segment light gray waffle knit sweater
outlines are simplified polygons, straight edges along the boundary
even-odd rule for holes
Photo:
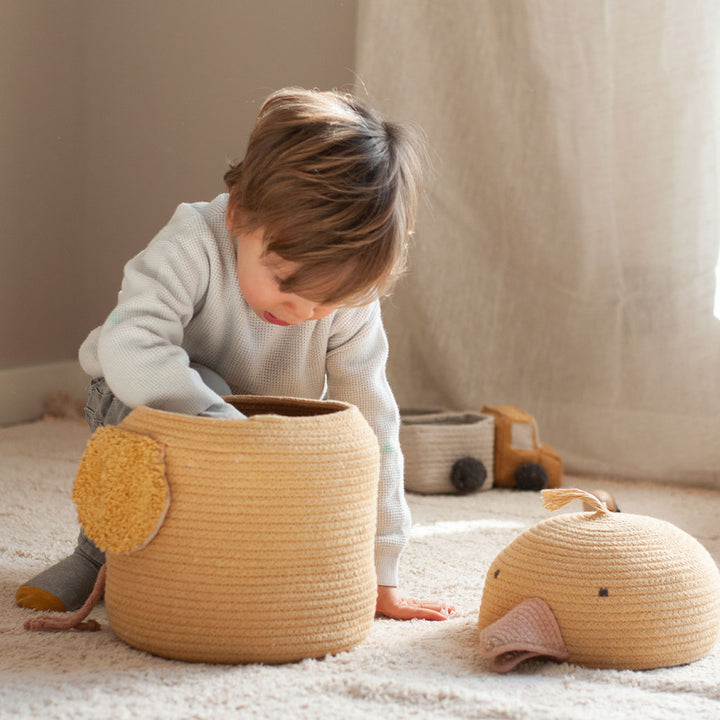
[[[243,416],[205,385],[188,363],[197,362],[214,370],[223,377],[235,393],[343,400],[357,406],[377,435],[381,454],[381,466],[375,558],[379,585],[397,585],[399,557],[407,541],[410,519],[403,489],[403,461],[398,439],[399,411],[384,374],[388,348],[378,301],[359,308],[340,308],[324,319],[281,328],[261,320],[243,298],[237,279],[235,246],[225,226],[226,193],[211,202],[180,205],[171,219],[145,249],[126,264],[117,305],[104,324],[92,331],[79,350],[81,367],[92,377],[104,377],[115,395],[129,407],[145,406],[176,412],[230,418]]]

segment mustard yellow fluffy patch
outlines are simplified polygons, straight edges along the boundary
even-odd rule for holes
[[[148,437],[113,426],[99,428],[91,437],[76,474],[73,491],[73,499],[77,507],[78,518],[87,535],[101,550],[116,553],[128,553],[142,548],[153,538],[162,523],[169,505],[169,490],[165,474],[164,446]]]

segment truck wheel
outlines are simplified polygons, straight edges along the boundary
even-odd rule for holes
[[[547,473],[542,465],[535,463],[525,463],[518,467],[515,474],[516,488],[520,490],[538,491],[548,487],[548,478]]]

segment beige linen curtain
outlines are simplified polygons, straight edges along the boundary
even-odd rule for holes
[[[720,486],[720,321],[713,314],[720,233],[720,2],[684,0],[359,0],[358,82],[386,115],[419,123],[429,136],[436,171],[417,228],[410,273],[384,307],[391,344],[390,377],[401,404],[477,410],[484,404],[515,404],[535,414],[543,440],[557,447],[569,470]]]

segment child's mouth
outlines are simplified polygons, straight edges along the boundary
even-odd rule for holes
[[[273,315],[269,311],[265,311],[263,315],[264,319],[268,322],[276,325],[283,326],[288,326],[291,324],[282,320],[281,320]]]

